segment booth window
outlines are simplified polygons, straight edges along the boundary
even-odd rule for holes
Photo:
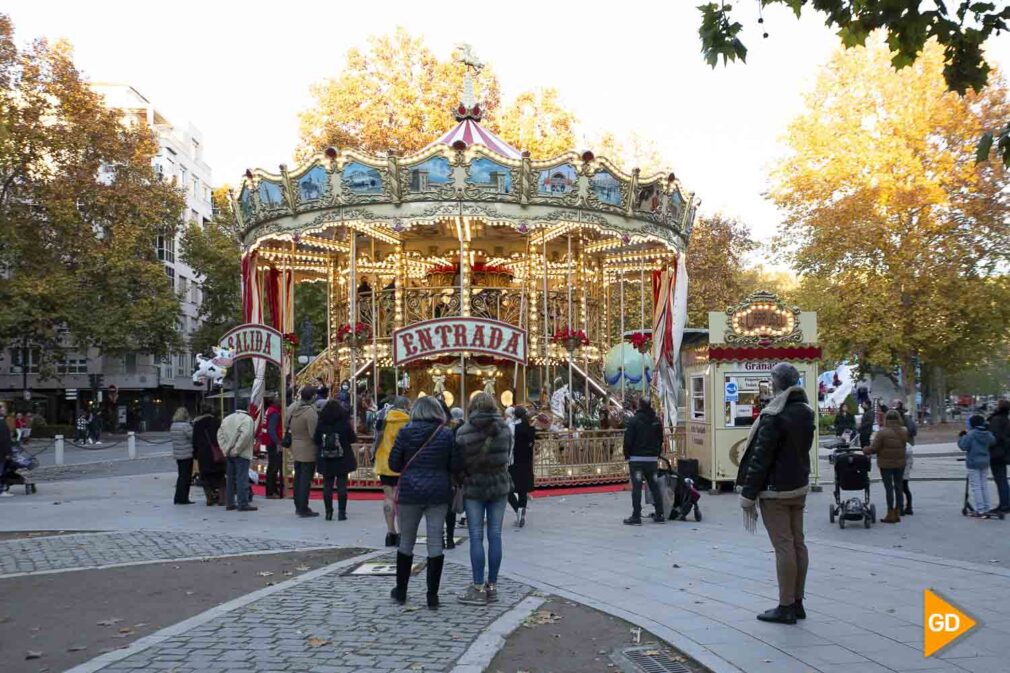
[[[704,376],[691,376],[691,416],[692,420],[705,420]]]
[[[749,427],[755,422],[761,410],[771,396],[771,387],[770,374],[766,372],[754,373],[724,374],[725,402],[725,421],[726,427]],[[732,397],[729,392],[731,384],[735,384],[736,394]]]

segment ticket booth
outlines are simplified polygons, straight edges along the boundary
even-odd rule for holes
[[[816,313],[788,306],[775,294],[760,290],[725,312],[709,312],[708,339],[699,339],[682,351],[685,379],[686,457],[698,460],[700,477],[711,482],[713,489],[734,482],[751,427],[772,395],[770,370],[778,362],[788,362],[798,369],[812,407],[816,408],[818,367],[822,352],[817,343]],[[816,431],[811,451],[812,484],[817,484],[817,437]]]

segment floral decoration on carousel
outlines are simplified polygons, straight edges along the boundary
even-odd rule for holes
[[[651,332],[633,332],[628,338],[628,340],[634,348],[643,354],[650,352],[652,348],[652,336]]]
[[[354,324],[346,323],[338,328],[336,335],[338,340],[352,348],[357,348],[368,343],[371,335],[371,330],[369,324],[359,322]]]
[[[299,346],[299,338],[295,332],[288,332],[283,335],[283,350],[286,356],[290,358],[294,356]]]
[[[567,351],[571,352],[580,347],[588,346],[590,342],[589,339],[583,330],[573,330],[568,327],[558,329],[552,336],[551,339],[553,343],[562,345]]]

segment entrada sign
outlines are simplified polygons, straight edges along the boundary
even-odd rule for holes
[[[250,323],[237,326],[224,335],[220,342],[221,346],[231,351],[233,361],[252,358],[263,359],[280,366],[282,359],[282,336],[277,330],[262,324]]]
[[[488,319],[465,317],[448,317],[418,323],[393,331],[393,364],[400,365],[416,359],[461,352],[477,353],[514,361],[526,365],[528,356],[526,331],[511,324]]]

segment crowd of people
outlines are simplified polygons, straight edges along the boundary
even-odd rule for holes
[[[527,525],[528,494],[533,490],[533,450],[536,435],[524,407],[501,409],[492,395],[482,392],[472,396],[465,420],[462,408],[449,409],[441,398],[421,397],[413,402],[401,395],[385,400],[375,419],[375,435],[370,457],[384,492],[385,545],[397,549],[396,582],[390,597],[401,603],[405,602],[421,520],[425,520],[427,568],[427,605],[437,609],[445,549],[454,549],[457,517],[461,515],[469,533],[472,582],[457,598],[462,603],[481,605],[497,601],[497,582],[503,554],[502,531],[505,509],[511,504],[518,528]],[[191,420],[185,407],[177,409],[170,430],[173,453],[179,467],[173,503],[188,506],[195,459],[208,506],[223,506],[228,510],[251,512],[259,509],[251,504],[250,467],[257,441],[267,454],[266,499],[283,498],[284,481],[280,476],[283,451],[288,451],[294,467],[292,499],[297,517],[310,518],[320,515],[310,507],[310,492],[315,474],[322,475],[322,497],[326,520],[334,520],[333,494],[336,490],[336,520],[347,520],[348,476],[359,466],[354,448],[358,441],[348,399],[315,386],[303,386],[283,419],[275,399],[266,398],[259,428],[247,410],[239,409],[219,421],[211,404],[202,405],[200,415]]]

